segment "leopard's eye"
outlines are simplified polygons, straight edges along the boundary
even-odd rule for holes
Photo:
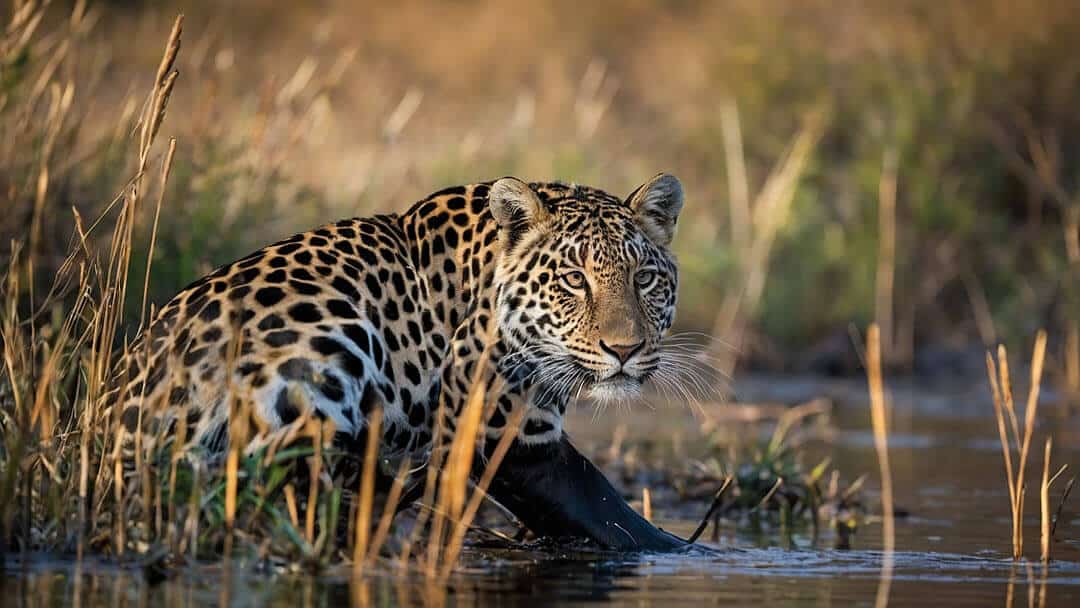
[[[583,272],[574,270],[566,273],[561,276],[561,279],[566,286],[576,290],[581,289],[585,286],[586,278]]]
[[[656,279],[657,274],[654,270],[648,269],[639,270],[635,275],[635,283],[638,288],[643,290],[651,286]]]

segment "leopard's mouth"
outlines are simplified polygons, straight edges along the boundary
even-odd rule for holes
[[[642,380],[621,371],[593,383],[588,392],[589,397],[601,403],[624,402],[639,398],[642,392]]]

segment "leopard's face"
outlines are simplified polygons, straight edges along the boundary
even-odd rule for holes
[[[676,179],[660,175],[623,201],[595,189],[575,188],[539,201],[536,217],[517,217],[519,234],[507,234],[509,242],[502,255],[497,276],[500,287],[496,313],[503,335],[508,337],[517,358],[537,382],[548,387],[554,393],[587,395],[602,403],[628,400],[639,396],[643,385],[660,363],[659,345],[674,321],[678,276],[676,262],[668,247],[683,195]]]

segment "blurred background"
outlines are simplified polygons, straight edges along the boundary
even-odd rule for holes
[[[135,126],[176,13],[186,14],[177,80],[159,140],[178,139],[154,250],[149,300],[160,305],[180,288],[218,265],[285,236],[342,217],[400,210],[441,187],[504,176],[585,183],[622,195],[660,170],[682,178],[688,198],[676,245],[682,268],[680,328],[714,335],[722,368],[860,374],[851,332],[875,319],[882,325],[887,361],[896,371],[982,377],[984,347],[999,341],[1026,343],[1040,326],[1050,331],[1049,371],[1075,390],[1080,387],[1080,137],[1080,13],[1071,2],[754,0],[746,1],[641,0],[527,3],[504,0],[399,0],[395,2],[145,1],[53,2],[39,21],[27,0],[14,0],[1,9],[0,96],[0,267],[8,268],[16,238],[35,261],[33,288],[44,294],[75,239],[73,208],[87,226],[102,213],[105,227],[117,219],[106,211],[132,173],[137,142]],[[154,209],[147,204],[138,220],[130,274],[141,285]],[[129,298],[128,319],[137,323],[139,298]],[[158,168],[165,147],[159,142],[151,162]]]

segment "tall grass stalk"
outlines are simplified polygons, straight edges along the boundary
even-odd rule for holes
[[[882,342],[881,347],[887,362],[896,358],[895,342],[894,313],[893,309],[896,257],[896,211],[898,159],[896,150],[891,148],[885,151],[879,183],[878,212],[878,254],[875,287],[875,314],[876,324],[880,329]]]
[[[819,108],[806,116],[800,130],[772,169],[750,208],[742,209],[743,203],[736,199],[735,204],[739,209],[731,212],[733,221],[745,222],[746,236],[739,239],[743,249],[738,252],[742,281],[740,288],[726,297],[714,322],[713,335],[726,336],[732,348],[721,349],[715,354],[719,362],[717,369],[728,377],[734,369],[741,346],[744,324],[756,314],[768,275],[770,254],[778,234],[787,221],[798,183],[824,130],[825,120],[824,110]],[[738,145],[742,137],[738,130],[738,116],[732,104],[722,113],[727,117],[720,123],[726,133],[724,139],[729,172],[742,170],[740,174],[728,176],[739,184],[749,183]],[[735,190],[738,197],[742,196],[742,185],[736,185]]]
[[[1064,464],[1050,477],[1050,458],[1053,444],[1052,437],[1048,437],[1045,444],[1044,455],[1044,461],[1042,481],[1040,485],[1041,561],[1045,564],[1050,562],[1053,536],[1056,525],[1056,519],[1052,520],[1050,514],[1050,488],[1053,484],[1068,468],[1068,464]],[[1061,498],[1056,516],[1060,517],[1060,511],[1067,497],[1072,484],[1071,479]]]
[[[871,324],[867,331],[866,350],[866,364],[871,405],[871,417],[875,450],[877,454],[881,478],[882,534],[883,562],[875,604],[879,608],[887,607],[894,565],[895,541],[895,518],[893,488],[888,449],[888,411],[883,379],[880,328],[875,324]]]
[[[376,466],[378,458],[378,446],[380,441],[383,415],[382,408],[375,408],[370,417],[366,431],[366,439],[361,484],[357,495],[359,502],[357,507],[356,534],[354,547],[353,562],[354,571],[359,573],[365,564],[369,545],[374,496]],[[389,508],[388,502],[385,508]]]
[[[1015,409],[1006,350],[1002,344],[998,349],[997,366],[988,351],[986,359],[1000,441],[1004,458],[1012,521],[1011,537],[1013,559],[1019,560],[1023,555],[1023,521],[1026,465],[1035,423],[1047,338],[1046,332],[1040,330],[1036,337],[1031,365],[1030,387],[1025,412],[1023,428],[1021,427]],[[1020,452],[1015,468],[1012,457],[1013,450]]]

